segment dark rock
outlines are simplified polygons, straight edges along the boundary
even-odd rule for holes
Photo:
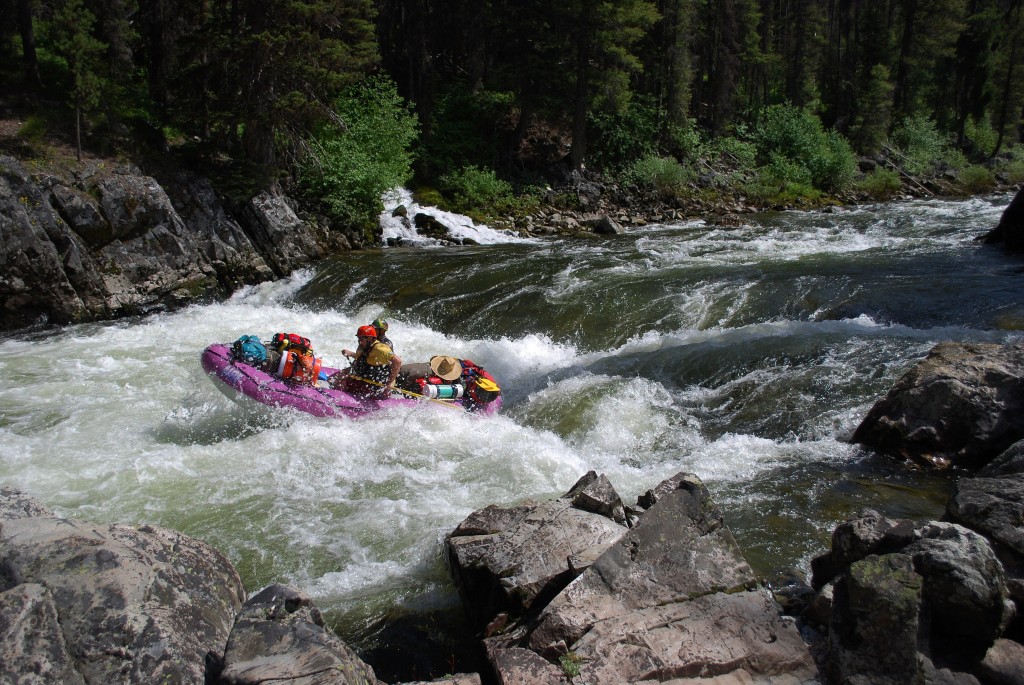
[[[13,519],[33,517],[53,518],[57,517],[52,511],[24,492],[3,486],[0,490],[0,522],[6,519]],[[0,523],[0,531],[2,531],[2,523]]]
[[[981,468],[1015,442],[1024,438],[1024,345],[971,344],[946,342],[938,344],[924,360],[904,374],[885,397],[875,404],[853,435],[853,442],[921,461],[942,468],[956,466],[974,470]]]
[[[584,511],[589,511],[610,518],[619,524],[626,525],[627,521],[623,504],[618,494],[605,475],[590,471],[575,484],[565,496],[572,500],[573,506]]]
[[[326,251],[322,236],[318,235],[314,227],[308,225],[300,219],[285,197],[279,194],[264,191],[255,196],[245,207],[241,217],[246,231],[276,274],[280,276],[286,275],[326,255]]]
[[[768,585],[775,601],[779,604],[785,614],[791,616],[801,616],[807,609],[816,596],[814,589],[807,582],[800,570],[792,569],[780,575]]]
[[[980,477],[959,479],[954,485],[947,507],[947,513],[952,521],[963,524],[1005,547],[1019,558],[1024,559],[1024,473],[1006,476],[987,478]]]
[[[980,239],[987,244],[1002,243],[1007,249],[1015,251],[1024,250],[1024,189],[1020,189],[1004,211],[996,227]]]
[[[840,560],[830,602],[815,600],[804,616],[818,624],[829,613],[831,626],[828,668],[836,682],[932,682],[934,677],[951,682],[965,682],[961,672],[968,672],[1003,633],[1012,614],[1003,569],[988,542],[977,533],[954,523],[889,521],[868,510],[861,521],[849,521],[833,534],[832,560]],[[935,660],[933,672],[925,673],[925,656]],[[887,654],[896,654],[891,664]],[[917,658],[907,656],[912,649]]]
[[[815,682],[816,671],[808,651],[791,619],[785,619],[767,591],[754,589],[756,582],[704,485],[691,474],[679,474],[646,493],[641,504],[646,509],[636,524],[545,607],[535,624],[486,641],[489,658],[501,682],[562,682],[576,678],[593,685],[673,681],[722,677],[721,682]],[[594,474],[587,474],[577,486],[586,489],[599,481]]]
[[[53,594],[47,587],[36,583],[22,583],[0,594],[0,624],[5,627],[0,633],[0,680],[9,683],[51,683],[65,685],[86,685],[83,676],[78,670],[62,628],[60,618]]]
[[[846,574],[835,584],[832,617],[830,628],[829,671],[835,682],[860,682],[881,685],[900,685],[923,682],[917,664],[917,639],[923,580],[914,570],[912,559],[907,555],[891,554],[883,556],[869,556],[852,564]]]
[[[418,234],[437,240],[447,241],[452,239],[451,233],[449,228],[433,216],[421,212],[416,214],[413,221]]]
[[[1024,474],[1024,439],[1015,443],[1009,448],[998,456],[990,463],[978,471],[978,476],[987,477],[991,477],[1007,475]]]
[[[1006,573],[1007,590],[1016,607],[1016,616],[1010,630],[1019,633],[1024,632],[1024,474],[1016,473],[1009,475],[987,477],[961,478],[955,483],[946,507],[946,519],[961,524],[981,534],[990,542]],[[1016,460],[1001,462],[994,470],[1003,470]]]
[[[5,237],[0,252],[3,275],[0,279],[0,328],[12,329],[40,322],[61,324],[129,315],[176,307],[213,295],[223,296],[240,286],[285,275],[331,252],[351,249],[351,243],[342,231],[327,231],[316,221],[301,221],[281,194],[263,192],[229,215],[208,182],[184,172],[171,174],[164,187],[132,166],[106,169],[97,164],[85,165],[71,180],[51,175],[30,176],[16,159],[0,155],[0,231]]]
[[[675,481],[681,486],[663,496],[643,516],[638,524],[611,546],[582,575],[546,606],[530,639],[530,646],[538,653],[559,640],[572,645],[596,623],[643,608],[664,605],[718,592],[736,592],[757,586],[756,579],[704,485],[692,476]]]
[[[587,224],[594,233],[601,235],[618,235],[624,232],[620,224],[610,217],[605,215],[597,219],[588,221]]]
[[[928,610],[931,646],[936,654],[940,654],[950,663],[972,663],[979,659],[1004,630],[1012,614],[1002,567],[989,544],[982,536],[957,524],[931,522],[919,528],[920,539],[904,548],[904,552],[912,557],[915,569],[924,579],[923,598]]]

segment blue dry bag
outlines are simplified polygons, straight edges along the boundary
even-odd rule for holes
[[[234,358],[247,364],[255,366],[259,366],[265,362],[267,358],[267,349],[257,336],[251,335],[243,335],[232,344],[232,353]]]

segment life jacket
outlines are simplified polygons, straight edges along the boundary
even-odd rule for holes
[[[387,382],[390,375],[390,365],[372,365],[367,362],[367,358],[375,345],[379,344],[385,347],[384,343],[375,340],[374,342],[366,346],[362,352],[353,360],[350,370],[350,376],[354,376],[353,380],[360,378],[370,380],[383,385]]]
[[[231,348],[232,356],[234,359],[258,368],[267,361],[267,349],[257,336],[253,335],[243,335],[232,344]]]
[[[296,351],[302,354],[313,354],[313,349],[310,341],[308,338],[292,333],[275,333],[271,340],[271,346],[279,352],[292,351]]]
[[[322,363],[321,359],[315,357],[311,354],[302,354],[294,350],[287,350],[282,353],[277,372],[280,377],[301,384],[314,384],[319,375]]]

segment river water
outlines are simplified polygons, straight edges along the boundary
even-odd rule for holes
[[[423,244],[343,255],[281,281],[243,289],[227,301],[144,318],[21,334],[0,340],[0,484],[24,489],[65,517],[169,526],[209,542],[228,554],[250,591],[277,580],[311,593],[334,627],[385,677],[438,675],[458,669],[458,600],[440,555],[445,534],[476,508],[558,496],[590,469],[606,474],[627,503],[677,471],[693,471],[707,483],[755,570],[767,578],[786,568],[808,569],[811,558],[827,548],[832,527],[865,506],[902,518],[940,517],[952,477],[924,473],[846,442],[873,402],[939,340],[1002,342],[1022,339],[1024,262],[973,240],[996,224],[1011,195],[959,201],[916,201],[806,213],[788,212],[745,216],[740,227],[715,227],[700,221],[630,228],[624,236],[527,240],[472,226],[476,246],[445,247]],[[382,314],[392,322],[389,334],[406,363],[448,353],[483,364],[503,385],[503,413],[487,419],[427,404],[359,420],[320,419],[288,411],[260,412],[235,405],[220,393],[199,367],[199,354],[208,343],[290,330],[310,337],[327,362],[341,363],[340,349],[353,346],[355,328]],[[398,671],[388,664],[397,650],[434,640],[433,659]]]

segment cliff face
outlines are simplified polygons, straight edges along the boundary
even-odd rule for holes
[[[227,295],[238,287],[281,277],[331,253],[351,249],[347,236],[300,218],[284,196],[263,192],[233,212],[225,208],[207,180],[180,171],[162,185],[131,165],[111,167],[93,162],[66,178],[47,173],[30,173],[21,162],[7,155],[0,158],[0,329],[10,330],[38,323],[64,324],[117,317],[178,307],[200,299]]]

